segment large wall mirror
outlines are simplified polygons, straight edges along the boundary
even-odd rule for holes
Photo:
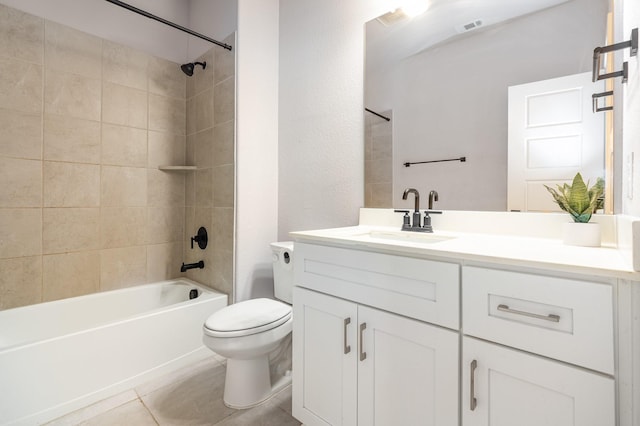
[[[366,23],[365,82],[364,104],[371,112],[365,112],[365,205],[369,207],[409,207],[401,197],[404,188],[415,187],[424,198],[434,189],[439,193],[438,209],[503,211],[509,209],[507,199],[509,87],[591,72],[593,48],[606,45],[610,0],[487,0],[482,2],[465,0],[432,0],[428,11],[412,19],[397,10]],[[583,100],[589,104],[586,114],[590,114],[591,94],[600,90],[598,86],[587,87]],[[559,155],[559,146],[548,142],[549,156]],[[406,166],[405,162],[455,160]],[[602,152],[605,158],[605,131],[601,130]],[[606,176],[603,159],[600,176]],[[603,113],[598,113],[601,121],[605,120]]]

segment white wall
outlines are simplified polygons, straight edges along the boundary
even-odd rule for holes
[[[623,94],[623,146],[622,161],[623,167],[622,182],[623,190],[622,199],[623,213],[640,217],[640,92],[640,55],[629,57],[629,49],[624,49],[623,59],[628,62],[629,72],[628,82],[622,85]],[[629,40],[632,28],[640,28],[640,2],[636,0],[623,0],[622,5],[624,16],[621,39],[617,41]],[[629,167],[629,161],[633,153],[633,167]]]
[[[239,300],[272,295],[273,288],[270,243],[277,240],[278,192],[278,0],[238,0],[237,76],[236,195],[236,249],[235,298]]]
[[[282,240],[289,239],[287,232],[308,229],[352,225],[357,223],[358,209],[364,205],[364,131],[363,100],[363,50],[365,22],[391,9],[392,1],[378,0],[280,0],[280,11],[279,198],[278,236]]]

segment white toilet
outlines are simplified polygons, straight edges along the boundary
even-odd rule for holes
[[[292,330],[293,246],[293,242],[280,242],[271,244],[273,255],[274,295],[282,301],[264,298],[253,299],[236,303],[217,311],[208,318],[203,327],[203,343],[213,351],[227,358],[226,377],[223,402],[231,408],[247,408],[260,404],[291,382],[288,372],[272,382],[269,355],[285,343]]]

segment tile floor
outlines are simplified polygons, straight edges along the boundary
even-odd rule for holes
[[[252,425],[267,426],[285,426],[301,424],[291,416],[291,386],[288,387],[262,405],[246,410],[236,410],[226,407],[222,400],[226,363],[221,359],[213,355],[191,367],[175,372],[93,405],[82,409],[50,422],[46,426],[69,426],[73,425],[102,426],[120,425],[133,426],[213,425],[218,426],[248,426]]]

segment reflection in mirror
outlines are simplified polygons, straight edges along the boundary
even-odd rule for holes
[[[593,48],[605,44],[610,0],[490,0],[479,2],[460,0],[433,0],[428,10],[421,16],[409,19],[395,12],[366,23],[365,82],[364,105],[370,109],[392,119],[388,121],[365,111],[365,206],[370,207],[406,207],[400,196],[405,187],[417,188],[424,195],[435,189],[440,195],[436,208],[456,210],[488,210],[499,211],[507,209],[508,140],[508,87],[591,71]],[[404,163],[447,159],[466,157],[466,162],[429,163],[404,167]],[[585,95],[589,103],[596,89],[590,87]]]

